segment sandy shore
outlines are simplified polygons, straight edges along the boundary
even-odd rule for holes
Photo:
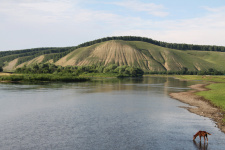
[[[196,107],[183,107],[185,108],[189,110],[189,111],[198,115],[199,115],[210,118],[215,121],[218,127],[221,131],[225,133],[225,125],[222,124],[223,115],[219,108],[215,107],[207,100],[200,96],[194,94],[199,91],[207,91],[208,89],[204,87],[209,84],[196,84],[189,87],[193,89],[194,90],[186,91],[188,92],[172,93],[170,95],[171,97],[180,101]]]

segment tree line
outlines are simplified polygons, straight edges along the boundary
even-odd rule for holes
[[[135,36],[115,36],[113,37],[107,37],[95,40],[78,45],[80,47],[84,47],[89,46],[94,44],[103,42],[112,40],[116,40],[133,41],[140,41],[149,43],[160,46],[173,49],[182,50],[192,50],[209,51],[218,51],[225,52],[225,48],[224,46],[220,46],[202,45],[186,44],[170,43],[154,40],[150,38]]]
[[[150,71],[145,73],[148,74],[155,74],[170,75],[225,75],[225,71],[219,71],[215,69],[211,68],[207,69],[209,70],[193,71],[189,71],[188,68],[184,67],[179,71]]]
[[[53,64],[46,63],[42,63],[40,64],[36,64],[32,66],[27,67],[26,65],[20,68],[17,68],[15,72],[16,73],[35,74],[71,74],[75,76],[78,76],[84,73],[112,73],[117,74],[118,77],[136,77],[141,76],[145,73],[144,72],[142,69],[134,67],[126,66],[118,66],[113,64],[106,66],[99,66],[95,65],[89,66],[68,66],[64,67],[60,66],[57,66]]]

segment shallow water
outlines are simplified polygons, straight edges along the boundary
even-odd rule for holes
[[[89,149],[93,150],[110,149],[114,150],[121,149],[160,149],[164,150],[171,149],[188,149],[198,149],[225,150],[225,134],[220,131],[210,119],[193,114],[177,106],[188,106],[167,96],[171,92],[176,92],[188,90],[187,86],[196,83],[192,82],[180,81],[172,78],[156,77],[145,77],[142,79],[126,79],[122,80],[112,79],[98,80],[94,82],[76,83],[33,84],[0,84],[0,150],[6,150],[11,149],[15,150],[20,149],[52,149],[56,150]],[[199,130],[205,130],[211,133],[208,144],[200,143],[198,137],[194,143],[191,137]]]

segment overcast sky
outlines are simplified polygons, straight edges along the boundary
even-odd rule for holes
[[[153,39],[167,42],[178,43],[217,45],[225,46],[225,0],[0,0],[0,51],[7,50],[14,50],[41,47],[56,47],[75,46],[82,43],[100,38],[111,36],[117,36],[126,35],[148,37]]]

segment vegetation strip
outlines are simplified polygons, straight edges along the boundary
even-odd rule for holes
[[[49,81],[54,82],[58,81],[63,82],[77,82],[86,81],[90,80],[90,77],[116,77],[120,78],[127,77],[140,77],[144,74],[143,70],[134,67],[124,66],[108,65],[110,66],[94,66],[96,65],[88,66],[69,66],[67,67],[57,66],[53,64],[36,64],[34,65],[29,67],[25,66],[20,68],[17,68],[15,72],[17,74],[7,75],[7,76],[2,73],[0,75],[0,81],[21,82],[44,82]]]
[[[115,77],[138,77],[143,75],[144,74],[143,70],[140,69],[135,67],[123,66],[112,65],[104,66],[99,66],[95,65],[89,66],[66,66],[68,67],[57,66],[53,64],[37,64],[28,67],[26,66],[19,68],[17,68],[15,72],[17,73],[36,74],[44,74],[49,73],[47,74],[62,75],[82,76],[86,76],[86,74],[90,74],[91,76],[95,76],[95,74],[110,74],[114,76]]]
[[[0,76],[0,81],[5,82],[78,82],[89,81],[90,79],[88,78],[72,76],[73,75],[60,75],[44,74],[19,74],[17,75],[6,75]]]

